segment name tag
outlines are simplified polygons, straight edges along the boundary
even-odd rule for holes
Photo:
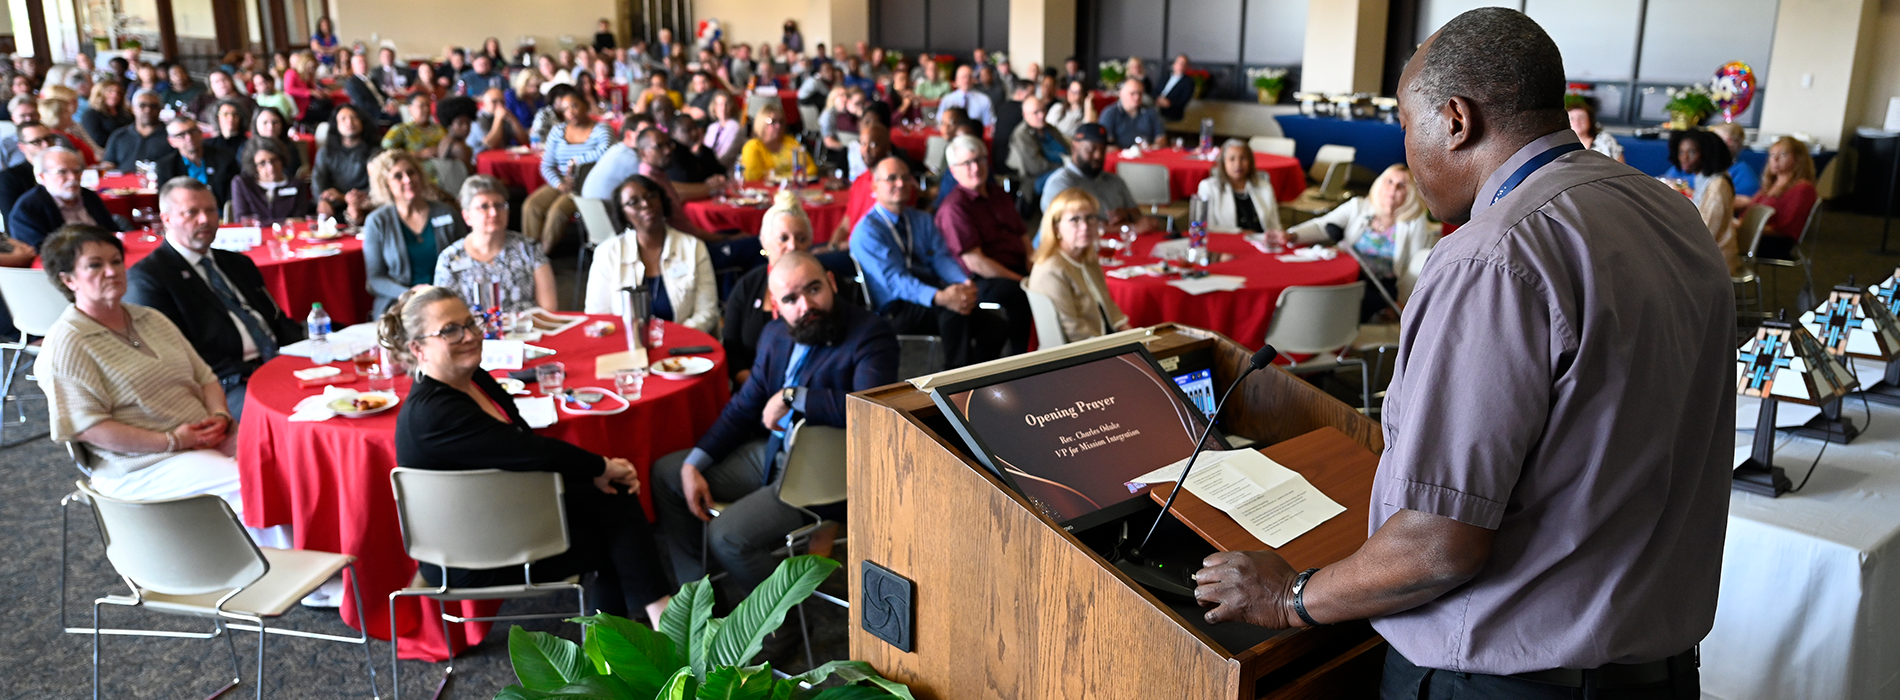
[[[451,262],[450,267],[452,271],[462,272],[473,268],[473,260],[464,258]]]
[[[280,195],[294,195],[298,193],[298,188],[294,187],[283,187],[278,189],[277,193]]]
[[[447,226],[451,224],[453,220],[453,215],[445,214],[433,218],[431,222],[433,225],[438,227]]]

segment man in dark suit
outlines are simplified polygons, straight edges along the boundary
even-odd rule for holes
[[[259,365],[275,356],[283,345],[304,339],[303,329],[285,314],[265,288],[259,268],[245,254],[211,249],[219,227],[218,203],[204,184],[187,176],[167,180],[158,193],[166,242],[128,270],[126,301],[157,309],[172,321],[216,374],[223,386],[230,415],[241,418],[246,381]]]
[[[369,72],[369,79],[376,84],[383,95],[398,95],[406,93],[415,80],[413,72],[408,68],[398,63],[394,48],[384,47],[378,51],[378,66]]]
[[[17,126],[18,148],[26,158],[24,162],[0,171],[0,212],[11,212],[20,198],[36,186],[33,163],[44,149],[57,144],[57,138],[49,128],[37,122],[28,122]]]
[[[83,158],[75,151],[58,146],[44,148],[35,164],[35,177],[39,184],[22,195],[8,215],[7,230],[10,237],[37,249],[48,236],[61,226],[71,223],[85,223],[116,231],[122,230],[97,194],[80,186],[80,178],[84,168]]]
[[[694,450],[676,452],[660,458],[651,471],[658,487],[653,500],[670,537],[677,578],[690,581],[704,576],[700,547],[704,529],[711,528],[711,554],[746,593],[771,574],[777,563],[771,553],[801,521],[800,514],[777,499],[775,483],[780,477],[784,433],[801,418],[809,425],[844,427],[846,394],[896,381],[899,349],[891,328],[878,316],[855,305],[838,302],[835,280],[809,252],[793,251],[783,254],[769,272],[768,290],[780,316],[763,330],[750,377]],[[708,510],[715,501],[732,504],[714,520]]]
[[[1160,115],[1165,121],[1174,122],[1182,119],[1187,106],[1194,96],[1196,86],[1193,78],[1187,72],[1191,66],[1187,54],[1178,54],[1173,62],[1171,75],[1156,98],[1156,106]]]
[[[222,206],[230,197],[232,180],[240,171],[235,152],[218,146],[205,143],[203,134],[195,118],[183,114],[166,123],[167,139],[175,151],[159,159],[156,164],[156,177],[159,182],[167,182],[178,177],[188,177],[208,186],[214,195],[218,205]]]
[[[397,115],[400,100],[390,100],[388,92],[384,90],[372,74],[367,71],[367,58],[358,53],[351,58],[351,75],[344,85],[346,93],[351,103],[375,118],[380,126],[386,127],[400,120]]]

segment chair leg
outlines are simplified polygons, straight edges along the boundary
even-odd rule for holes
[[[396,613],[396,605],[397,595],[391,594],[388,605],[389,638],[392,666],[392,698],[400,700],[400,674],[399,641],[397,636]]]
[[[366,667],[372,692],[372,697],[376,700],[380,700],[380,692],[377,682],[372,653],[370,649],[369,637],[365,628],[362,633],[363,639],[362,643],[365,653]],[[348,586],[351,591],[354,605],[359,612],[364,610],[360,593],[360,580],[352,563],[345,567],[348,574]],[[392,647],[395,641],[392,635]]]
[[[215,693],[213,697],[220,695],[241,684],[242,680],[241,662],[235,649],[234,636],[231,631],[222,620],[215,620],[220,635],[224,637],[233,667],[233,673],[232,680],[225,686]]]
[[[817,667],[808,626],[804,603],[801,602],[796,606],[799,614],[800,629],[807,663],[807,670]]]
[[[449,651],[449,656],[442,676],[432,696],[432,700],[440,700],[448,685],[453,674],[454,658],[454,644],[450,634],[449,620],[438,611],[438,616],[443,632],[443,637]],[[442,601],[437,601],[437,605],[442,605]]]
[[[255,679],[255,697],[259,700],[263,700],[264,694],[264,669],[266,646],[268,635],[263,619],[259,617],[255,621],[258,627],[259,643],[257,654],[257,673]]]
[[[1364,362],[1362,357],[1359,363],[1362,377],[1362,399],[1365,412],[1365,415],[1370,416],[1376,414],[1371,404],[1370,373],[1368,364]]]
[[[95,601],[93,608],[92,647],[93,667],[92,671],[93,691],[93,700],[99,700],[100,696],[101,635],[99,632],[100,628],[100,601]]]
[[[592,246],[589,243],[583,242],[577,254],[577,262],[575,280],[574,309],[583,309],[585,297],[585,278],[587,270],[587,258]]]

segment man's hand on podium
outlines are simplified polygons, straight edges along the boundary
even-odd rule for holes
[[[1298,573],[1277,553],[1270,551],[1248,551],[1244,552],[1219,552],[1203,559],[1203,568],[1194,575],[1197,586],[1195,593],[1198,604],[1209,609],[1204,618],[1211,624],[1239,621],[1273,629],[1284,629],[1304,626],[1292,608],[1293,584]]]

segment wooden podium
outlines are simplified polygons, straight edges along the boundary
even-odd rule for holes
[[[1243,625],[1208,626],[1191,606],[1171,606],[1132,581],[1073,535],[1046,518],[972,459],[927,394],[905,382],[855,394],[849,402],[849,425],[851,658],[868,662],[886,677],[909,684],[919,698],[1130,698],[1376,698],[1383,657],[1383,643],[1364,622],[1274,633]],[[1378,424],[1282,370],[1255,371],[1234,395],[1220,422],[1223,432],[1253,439],[1266,455],[1301,474],[1347,510],[1278,550],[1297,570],[1334,563],[1350,554],[1366,541],[1370,487],[1383,441]],[[913,652],[903,651],[864,630],[863,563],[866,559],[914,582]],[[1251,351],[1214,332],[1168,324],[1154,327],[1143,343],[1162,361],[1205,347],[1213,351],[1216,395],[1225,391],[1250,360]],[[1266,549],[1225,516],[1184,492],[1173,509],[1210,542],[1225,549]],[[1236,639],[1260,640],[1242,648],[1227,648]]]

